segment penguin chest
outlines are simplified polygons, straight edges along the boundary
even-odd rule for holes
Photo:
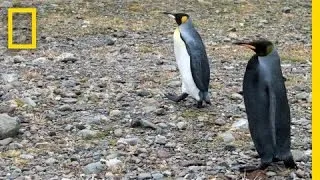
[[[199,90],[196,85],[193,78],[191,70],[190,61],[190,56],[188,53],[185,42],[182,40],[180,35],[179,28],[177,28],[174,33],[174,51],[176,60],[178,67],[182,80],[182,91],[183,93],[187,93],[193,97],[197,100],[200,100],[199,94]]]

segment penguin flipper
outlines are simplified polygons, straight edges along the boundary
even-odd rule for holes
[[[164,95],[166,96],[166,97],[171,100],[175,102],[181,102],[179,101],[183,100],[188,97],[188,94],[187,93],[183,93],[179,96],[176,95],[172,93],[168,93]]]
[[[206,52],[205,47],[199,34],[196,30],[190,30],[189,33],[191,34],[185,36],[183,32],[179,33],[182,40],[183,40],[186,46],[187,51],[190,57],[190,66],[193,79],[198,89],[202,92],[208,92],[209,83],[210,79],[210,70],[209,63]]]

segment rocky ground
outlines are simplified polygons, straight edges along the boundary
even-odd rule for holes
[[[311,1],[307,0],[276,1],[232,0],[219,1],[201,0],[160,1],[152,0],[135,1],[85,0],[42,0],[24,1],[20,0],[6,1],[0,0],[0,11],[0,116],[0,179],[86,179],[94,177],[100,179],[283,179],[311,179]],[[230,43],[235,40],[260,38],[268,38],[276,43],[282,58],[282,66],[286,81],[292,116],[292,150],[298,165],[299,170],[286,170],[281,162],[263,171],[246,174],[241,173],[237,170],[240,165],[259,163],[248,130],[243,100],[240,94],[245,66],[252,52],[243,48],[234,46]],[[163,97],[165,92],[180,92],[180,81],[173,53],[173,45],[172,34],[176,26],[174,21],[159,12],[163,11],[184,12],[190,14],[206,45],[212,71],[210,86],[212,105],[201,109],[195,108],[195,101],[190,98],[180,103],[174,103]],[[38,46],[36,50],[7,50],[7,7],[32,7],[38,7]],[[30,18],[22,15],[15,16],[14,31],[15,42],[30,41]]]

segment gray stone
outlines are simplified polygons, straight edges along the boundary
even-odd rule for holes
[[[7,114],[0,114],[0,140],[3,139],[10,137],[13,137],[17,135],[19,131],[20,125],[20,124],[17,117],[11,117]]]
[[[158,123],[160,124],[156,124],[161,128],[164,129],[168,128],[168,125],[165,123]]]
[[[76,58],[74,54],[70,53],[62,53],[61,55],[55,58],[55,61],[62,62],[66,63],[70,61],[71,62],[75,62],[79,60],[80,59]]]
[[[266,171],[266,174],[268,177],[272,177],[278,175],[276,173],[272,171],[268,171],[267,173]]]
[[[36,103],[29,97],[24,98],[22,99],[24,103],[33,107],[37,106],[36,105]]]
[[[85,139],[92,138],[96,136],[97,136],[98,132],[93,130],[85,129],[80,130],[77,134],[79,136]]]
[[[243,98],[241,94],[236,93],[232,93],[231,95],[231,99],[236,100],[242,100]]]
[[[167,138],[166,137],[161,135],[157,135],[155,138],[155,143],[163,145],[166,144],[167,140]]]
[[[135,137],[131,138],[120,138],[117,143],[118,144],[127,144],[132,146],[137,145],[140,141],[140,139]]]
[[[215,120],[215,125],[217,125],[222,126],[226,124],[226,121],[224,120],[225,119],[219,118]]]
[[[95,163],[91,163],[87,165],[83,168],[83,172],[86,174],[96,174],[100,173],[104,170],[106,169],[105,165],[100,162],[93,162]]]
[[[18,80],[18,75],[16,74],[12,73],[10,74],[1,74],[2,79],[6,82],[9,83],[11,83]]]
[[[69,124],[67,125],[66,125],[64,129],[67,131],[71,131],[74,127],[73,125]]]
[[[309,93],[305,92],[303,92],[296,94],[296,96],[295,97],[300,100],[308,100],[309,96]]]
[[[290,13],[291,12],[291,8],[289,7],[284,7],[282,10],[283,13]]]
[[[52,165],[57,162],[59,162],[54,158],[49,158],[44,162],[48,165]]]
[[[34,156],[30,154],[21,154],[20,157],[21,159],[25,159],[29,160],[34,159]]]
[[[1,146],[5,146],[9,144],[13,141],[13,138],[5,138],[7,139],[0,140],[0,144]]]
[[[109,167],[107,168],[112,170],[119,169],[123,166],[121,165],[123,165],[121,161],[116,158],[112,158],[114,159],[110,159],[106,161],[105,160],[106,166]]]
[[[32,60],[32,63],[35,64],[45,64],[49,62],[47,58],[45,57],[42,57]]]
[[[156,180],[160,180],[164,179],[164,175],[160,173],[153,173],[152,176],[152,178]]]
[[[138,176],[138,180],[142,180],[151,179],[152,177],[153,176],[149,173],[140,173]]]
[[[183,121],[181,121],[177,123],[177,126],[179,130],[182,130],[186,129],[187,125],[187,123]]]
[[[119,110],[111,110],[109,114],[110,118],[114,119],[118,118],[122,116],[123,112]]]
[[[248,120],[243,118],[239,118],[241,119],[238,119],[233,123],[231,127],[234,129],[239,130],[247,130],[248,128]]]
[[[293,157],[296,162],[305,161],[307,160],[307,156],[303,151],[299,150],[292,150],[292,153]]]
[[[26,59],[21,56],[18,55],[13,57],[13,62],[17,64],[20,63],[24,62],[25,60]]]
[[[114,135],[117,137],[121,137],[123,134],[123,130],[121,129],[115,129],[114,131]]]
[[[66,104],[59,106],[58,109],[60,111],[71,111],[72,109],[72,107],[70,105]]]
[[[222,138],[225,143],[230,143],[234,141],[235,141],[235,139],[231,132],[230,131],[226,131],[228,132],[225,132],[221,134],[217,135],[221,138]]]

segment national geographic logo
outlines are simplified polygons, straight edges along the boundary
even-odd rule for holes
[[[37,9],[35,8],[9,8],[8,11],[8,49],[35,49],[37,46],[36,42],[37,38],[37,31],[36,33],[37,27],[37,19],[36,21]],[[13,29],[14,31],[13,23],[14,25],[13,19],[13,15],[15,14],[31,14],[31,43],[24,43],[18,42],[20,43],[14,43],[13,40]]]

